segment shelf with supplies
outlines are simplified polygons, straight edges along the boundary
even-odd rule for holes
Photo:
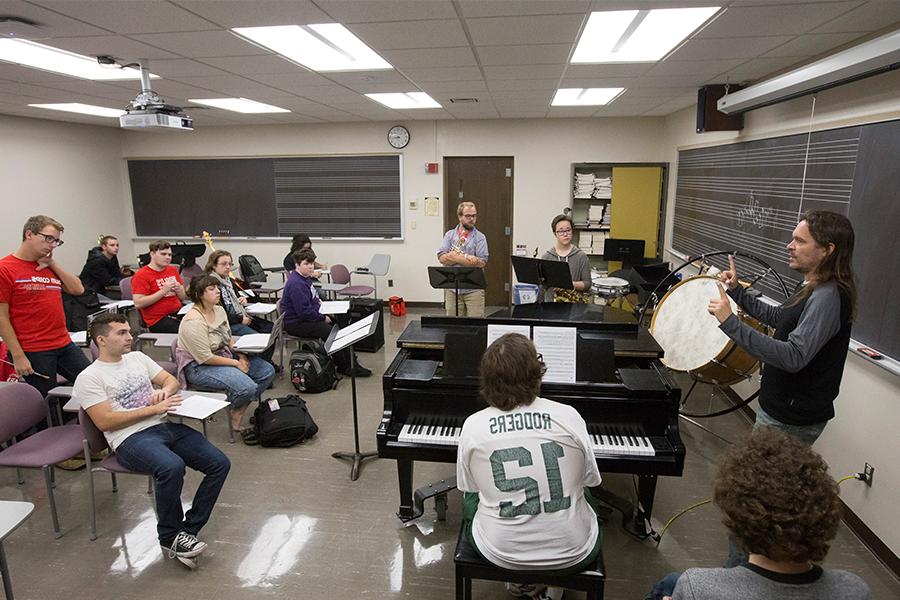
[[[626,240],[645,240],[644,260],[657,258],[662,236],[662,216],[665,209],[665,181],[668,163],[616,163],[582,162],[571,164],[571,215],[574,231],[573,243],[589,256],[592,267],[598,270],[619,269],[620,263],[607,264],[603,257],[607,239]]]

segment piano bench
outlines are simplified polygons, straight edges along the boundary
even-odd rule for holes
[[[460,529],[454,557],[456,600],[471,600],[472,596],[471,587],[473,579],[507,582],[544,584],[550,586],[587,592],[587,600],[603,600],[605,570],[602,549],[592,570],[566,575],[548,575],[542,570],[508,570],[494,565],[482,559],[476,550],[469,542],[465,534],[465,521]]]

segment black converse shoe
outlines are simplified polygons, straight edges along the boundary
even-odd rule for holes
[[[205,551],[209,547],[206,543],[198,539],[193,535],[183,531],[178,533],[169,546],[161,545],[169,559],[176,558],[191,569],[196,568],[196,562],[195,558]]]

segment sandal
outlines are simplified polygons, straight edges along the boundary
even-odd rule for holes
[[[244,444],[253,446],[254,445],[259,445],[260,441],[258,436],[254,428],[245,428],[239,432],[242,440]]]

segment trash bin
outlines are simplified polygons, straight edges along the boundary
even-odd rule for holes
[[[513,304],[515,305],[536,303],[538,300],[539,288],[540,287],[534,284],[522,283],[516,283],[513,287]]]

